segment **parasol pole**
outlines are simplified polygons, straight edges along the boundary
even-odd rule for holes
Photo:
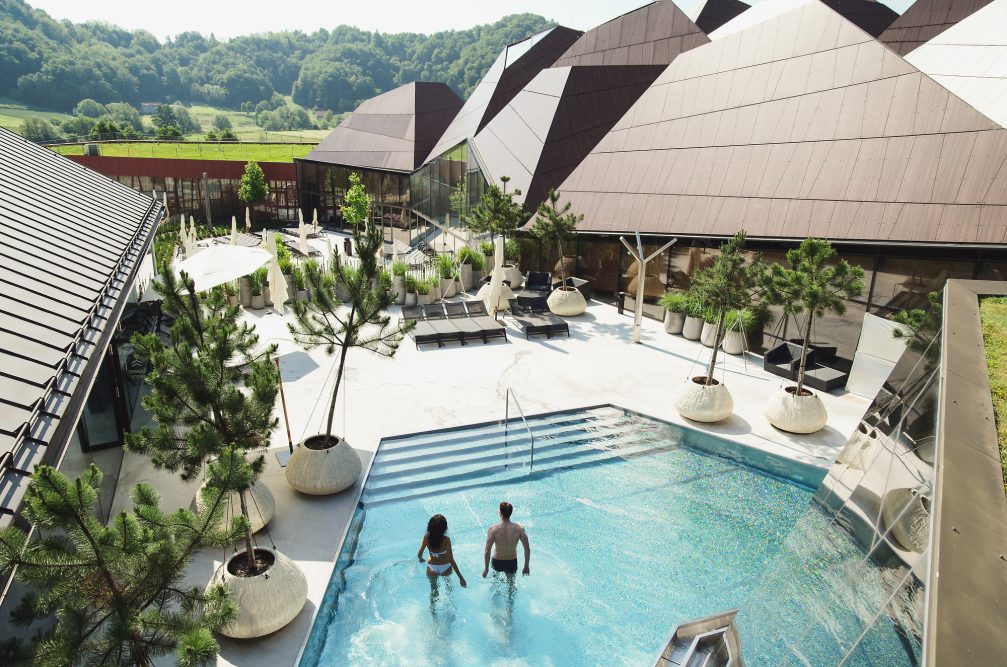
[[[274,361],[278,370],[279,378],[279,389],[283,414],[288,441],[288,445],[290,453],[293,454],[293,445],[287,409],[283,387],[282,376],[282,371],[279,357],[274,357]]]

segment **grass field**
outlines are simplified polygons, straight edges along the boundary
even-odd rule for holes
[[[102,156],[121,157],[204,159],[268,162],[290,162],[295,157],[299,158],[307,155],[314,146],[298,144],[204,143],[152,142],[142,143],[106,143],[101,145]],[[83,145],[53,145],[54,150],[64,155],[83,155]]]
[[[332,130],[315,129],[277,132],[267,132],[255,124],[254,114],[246,113],[204,105],[194,104],[188,107],[190,114],[201,124],[202,132],[185,136],[186,140],[195,141],[204,139],[206,132],[213,128],[213,122],[216,115],[223,114],[229,118],[233,130],[241,141],[302,142],[300,141],[318,142]],[[31,109],[20,103],[8,98],[0,98],[0,126],[19,133],[26,118],[40,118],[46,120],[56,118],[67,120],[71,118],[70,114],[44,110]],[[144,125],[150,128],[150,116],[144,116]]]
[[[982,300],[980,307],[983,335],[996,422],[1005,487],[1007,487],[1007,298],[999,297],[989,297]]]

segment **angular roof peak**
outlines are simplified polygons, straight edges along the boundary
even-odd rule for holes
[[[497,113],[502,109],[542,70],[549,67],[581,36],[582,32],[561,26],[556,26],[507,47],[501,52],[427,156],[425,163],[462,142],[473,137],[488,124]]]
[[[709,34],[751,7],[752,6],[740,0],[707,0],[695,5],[689,16],[704,33]]]
[[[556,67],[580,65],[666,65],[674,60],[677,55],[708,41],[702,30],[671,0],[657,0],[640,8],[617,17],[586,32],[554,63]],[[718,2],[731,0],[712,0]]]
[[[877,37],[896,20],[898,14],[885,5],[874,0],[763,0],[709,34],[711,40],[717,40],[784,14],[810,2],[824,4],[872,36]]]
[[[796,239],[814,236],[853,242],[1000,244],[1007,242],[1007,178],[1002,167],[1007,150],[1007,132],[847,20],[815,0],[679,56],[558,188],[577,212],[585,215],[581,230],[725,237],[745,228],[751,237]]]
[[[445,83],[415,82],[403,85],[364,101],[307,155],[305,160],[389,171],[410,172],[417,168],[462,106],[462,101]]]
[[[880,40],[901,55],[906,55],[923,44],[989,4],[990,0],[917,0],[879,36]]]

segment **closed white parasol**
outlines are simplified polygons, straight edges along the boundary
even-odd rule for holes
[[[287,287],[285,278],[282,274],[278,261],[278,256],[274,234],[267,235],[268,250],[270,255],[269,264],[268,275],[270,294],[270,298],[273,304],[273,308],[280,314],[284,314],[284,303],[288,297]]]
[[[238,237],[236,217],[232,216],[231,234],[230,243],[231,246],[236,246]]]
[[[514,298],[514,294],[508,286],[504,284],[504,241],[502,236],[498,236],[495,240],[494,257],[494,267],[488,289],[484,288],[480,290],[481,295],[484,300],[487,310],[495,318],[498,311],[508,309],[510,300]]]
[[[250,274],[271,260],[269,253],[259,248],[214,244],[175,265],[175,272],[179,274],[184,271],[194,282],[197,291],[203,291]]]

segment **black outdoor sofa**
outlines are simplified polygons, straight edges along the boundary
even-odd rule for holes
[[[526,307],[520,304],[518,299],[512,299],[510,303],[511,314],[520,327],[527,339],[534,335],[545,335],[549,340],[555,335],[565,334],[570,337],[569,325],[566,321],[548,311],[547,306],[543,305],[541,309],[534,307]]]
[[[547,300],[552,288],[552,276],[549,272],[528,271],[525,277],[524,288],[516,294],[516,300],[523,307],[538,310],[543,310],[547,308]]]
[[[407,322],[416,322],[411,334],[418,349],[421,344],[436,343],[439,349],[447,342],[457,341],[462,345],[471,340],[480,340],[485,344],[492,338],[502,338],[506,341],[506,327],[488,315],[484,305],[481,301],[470,301],[419,306],[403,306],[402,311],[403,320]]]
[[[810,347],[807,356],[804,381],[807,386],[820,391],[829,392],[845,386],[848,379],[849,373],[827,365],[818,361],[817,355],[819,351]],[[764,356],[764,370],[789,380],[796,381],[800,366],[801,345],[790,342],[783,342],[766,352]]]

